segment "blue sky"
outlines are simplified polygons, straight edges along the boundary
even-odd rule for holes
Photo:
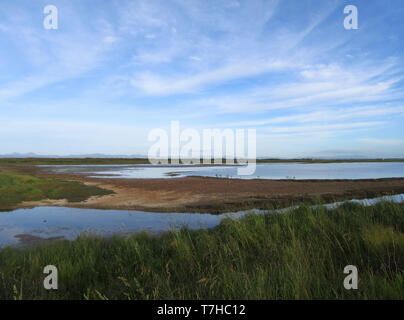
[[[0,6],[0,154],[15,152],[35,152],[41,154],[146,154],[151,144],[146,138],[152,128],[168,128],[171,120],[179,120],[182,128],[256,128],[258,156],[300,157],[307,156],[404,156],[404,2],[400,0],[311,0],[247,0],[212,1],[179,0],[149,1],[61,0],[2,0]],[[43,8],[50,3],[59,10],[59,30],[46,30],[43,26]],[[346,5],[356,5],[359,13],[359,30],[345,30],[343,9]]]

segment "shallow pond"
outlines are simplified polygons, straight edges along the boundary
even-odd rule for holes
[[[190,176],[217,177],[224,178],[259,179],[367,179],[390,178],[404,177],[404,162],[366,162],[362,163],[265,163],[256,165],[255,174],[246,176],[238,175],[237,170],[239,166],[215,165],[104,165],[74,165],[44,166],[57,173],[72,173],[85,174],[90,176],[106,178],[141,178],[145,179],[156,178],[174,178]]]
[[[20,209],[9,212],[0,212],[0,247],[11,245],[23,244],[27,239],[36,240],[60,237],[71,240],[75,239],[80,233],[87,233],[108,236],[115,234],[128,235],[144,230],[152,234],[158,234],[166,231],[179,229],[184,226],[194,229],[215,227],[225,218],[239,218],[249,212],[254,212],[260,214],[268,211],[255,210],[243,211],[219,215],[187,213],[160,213],[136,211],[84,209],[61,207],[36,207],[31,209]],[[404,194],[394,196],[363,200],[350,200],[366,205],[371,205],[381,200],[386,200],[398,202],[404,202]],[[341,202],[325,205],[329,208],[333,208],[341,204]],[[280,213],[291,209],[287,208],[275,211]]]

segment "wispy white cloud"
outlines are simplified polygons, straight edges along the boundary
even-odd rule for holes
[[[9,1],[0,7],[0,103],[2,128],[19,136],[8,124],[14,119],[23,121],[14,125],[25,126],[18,139],[14,137],[15,146],[27,144],[22,136],[34,133],[46,146],[46,135],[29,122],[43,117],[44,123],[36,123],[49,133],[54,131],[61,141],[67,141],[71,133],[78,145],[81,137],[84,144],[101,146],[89,132],[103,127],[110,136],[99,138],[118,141],[139,133],[125,127],[129,123],[142,128],[143,134],[160,122],[180,119],[187,127],[257,127],[261,149],[270,148],[268,140],[276,139],[278,151],[302,152],[303,145],[307,149],[325,148],[329,144],[339,144],[340,148],[356,149],[354,145],[376,146],[378,142],[399,149],[403,134],[400,126],[403,117],[404,81],[403,45],[398,31],[404,6],[395,4],[387,8],[366,2],[368,15],[361,15],[360,30],[351,32],[343,29],[343,5],[339,0],[308,1],[253,0],[249,1],[171,0],[107,1],[92,9],[87,3],[74,0],[59,3],[60,30],[50,32],[42,28],[41,14]],[[382,21],[398,21],[394,28]],[[32,1],[20,0],[33,7]],[[2,139],[1,148],[7,143]],[[120,124],[127,129],[119,130]]]
[[[147,94],[158,95],[195,92],[208,85],[221,84],[224,82],[236,79],[254,76],[272,71],[281,70],[292,66],[283,62],[269,60],[269,61],[240,62],[218,68],[217,69],[189,76],[178,76],[172,75],[163,77],[152,73],[143,73],[136,76],[131,82],[133,86],[140,89]]]
[[[370,106],[346,108],[339,108],[328,110],[323,110],[311,112],[301,113],[285,116],[275,117],[266,119],[250,121],[244,121],[233,123],[227,123],[226,125],[234,127],[241,126],[241,127],[250,126],[261,126],[273,124],[290,123],[306,123],[327,122],[331,122],[345,120],[365,119],[371,117],[391,116],[400,117],[404,116],[404,106],[387,106],[384,105],[380,106]]]
[[[19,48],[18,53],[28,58],[24,61],[27,70],[24,75],[13,78],[11,73],[7,82],[0,82],[0,101],[21,96],[25,94],[65,80],[76,79],[97,67],[101,66],[114,44],[118,39],[111,30],[108,23],[104,21],[98,24],[98,32],[83,32],[81,25],[75,27],[73,15],[71,21],[73,28],[67,31],[56,31],[52,34],[45,30],[32,25],[32,19],[26,11],[20,16],[16,16],[9,12],[7,24],[0,30],[11,38],[15,47]],[[29,21],[29,25],[20,22],[22,17]]]
[[[268,127],[263,129],[263,132],[274,133],[308,133],[306,132],[314,133],[318,133],[326,131],[341,130],[357,128],[373,128],[376,126],[386,125],[386,122],[380,121],[375,121],[373,122],[366,122],[344,123],[338,123],[318,125],[293,126],[283,127]]]
[[[403,93],[395,91],[394,86],[402,79],[384,77],[385,71],[392,67],[390,64],[382,68],[378,67],[377,70],[367,69],[345,70],[338,66],[333,65],[327,68],[323,66],[305,67],[304,70],[299,72],[304,74],[304,80],[297,82],[289,82],[282,84],[268,85],[240,93],[216,97],[203,100],[199,103],[209,106],[217,112],[220,111],[225,113],[240,112],[248,113],[255,112],[262,112],[268,110],[291,108],[298,108],[302,109],[306,108],[334,106],[340,104],[374,101],[383,101],[387,99],[399,98],[403,98]]]
[[[394,139],[376,138],[362,138],[358,139],[359,142],[364,143],[371,145],[382,146],[404,146],[404,139]]]

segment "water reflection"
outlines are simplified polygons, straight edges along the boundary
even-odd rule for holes
[[[80,233],[87,233],[108,236],[115,234],[127,235],[144,230],[152,234],[156,234],[173,229],[178,229],[186,225],[189,229],[210,228],[217,226],[225,217],[237,219],[249,212],[260,214],[268,211],[256,210],[243,211],[219,215],[187,213],[159,213],[136,211],[114,210],[83,209],[60,207],[37,207],[30,209],[20,209],[9,212],[0,212],[0,247],[19,244],[22,239],[43,239],[61,237],[71,240],[75,239]],[[362,200],[350,200],[365,205],[371,205],[381,200],[386,200],[398,202],[404,202],[404,194],[393,196]],[[327,208],[334,208],[342,203],[327,204]],[[290,209],[290,208],[275,211],[280,213]]]
[[[390,178],[404,177],[404,162],[367,162],[363,163],[271,163],[257,164],[255,174],[247,176],[239,176],[237,173],[238,166],[216,165],[176,165],[91,165],[51,166],[44,166],[57,173],[72,173],[85,174],[93,177],[112,178],[110,177],[129,178],[141,178],[145,179],[162,178],[174,178],[192,176],[214,177],[225,178],[257,179],[367,179]]]

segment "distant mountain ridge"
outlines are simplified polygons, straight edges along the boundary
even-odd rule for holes
[[[133,155],[113,155],[94,153],[96,154],[92,154],[70,155],[62,155],[64,156],[56,155],[41,155],[34,153],[30,152],[28,153],[16,153],[6,154],[0,155],[0,158],[147,158],[147,156],[145,155],[141,155],[137,154]]]
[[[62,159],[67,158],[106,158],[136,159],[143,159],[148,158],[148,156],[139,154],[129,155],[115,155],[96,153],[92,154],[66,155],[42,155],[31,152],[27,153],[20,153],[0,154],[0,158],[58,158]],[[345,155],[326,156],[316,155],[310,155],[298,157],[284,157],[262,156],[256,158],[257,160],[270,159],[278,159],[282,160],[295,159],[307,159],[330,160],[357,159],[369,159],[392,158],[401,158],[399,157],[389,157],[356,155],[352,154],[350,155]]]

